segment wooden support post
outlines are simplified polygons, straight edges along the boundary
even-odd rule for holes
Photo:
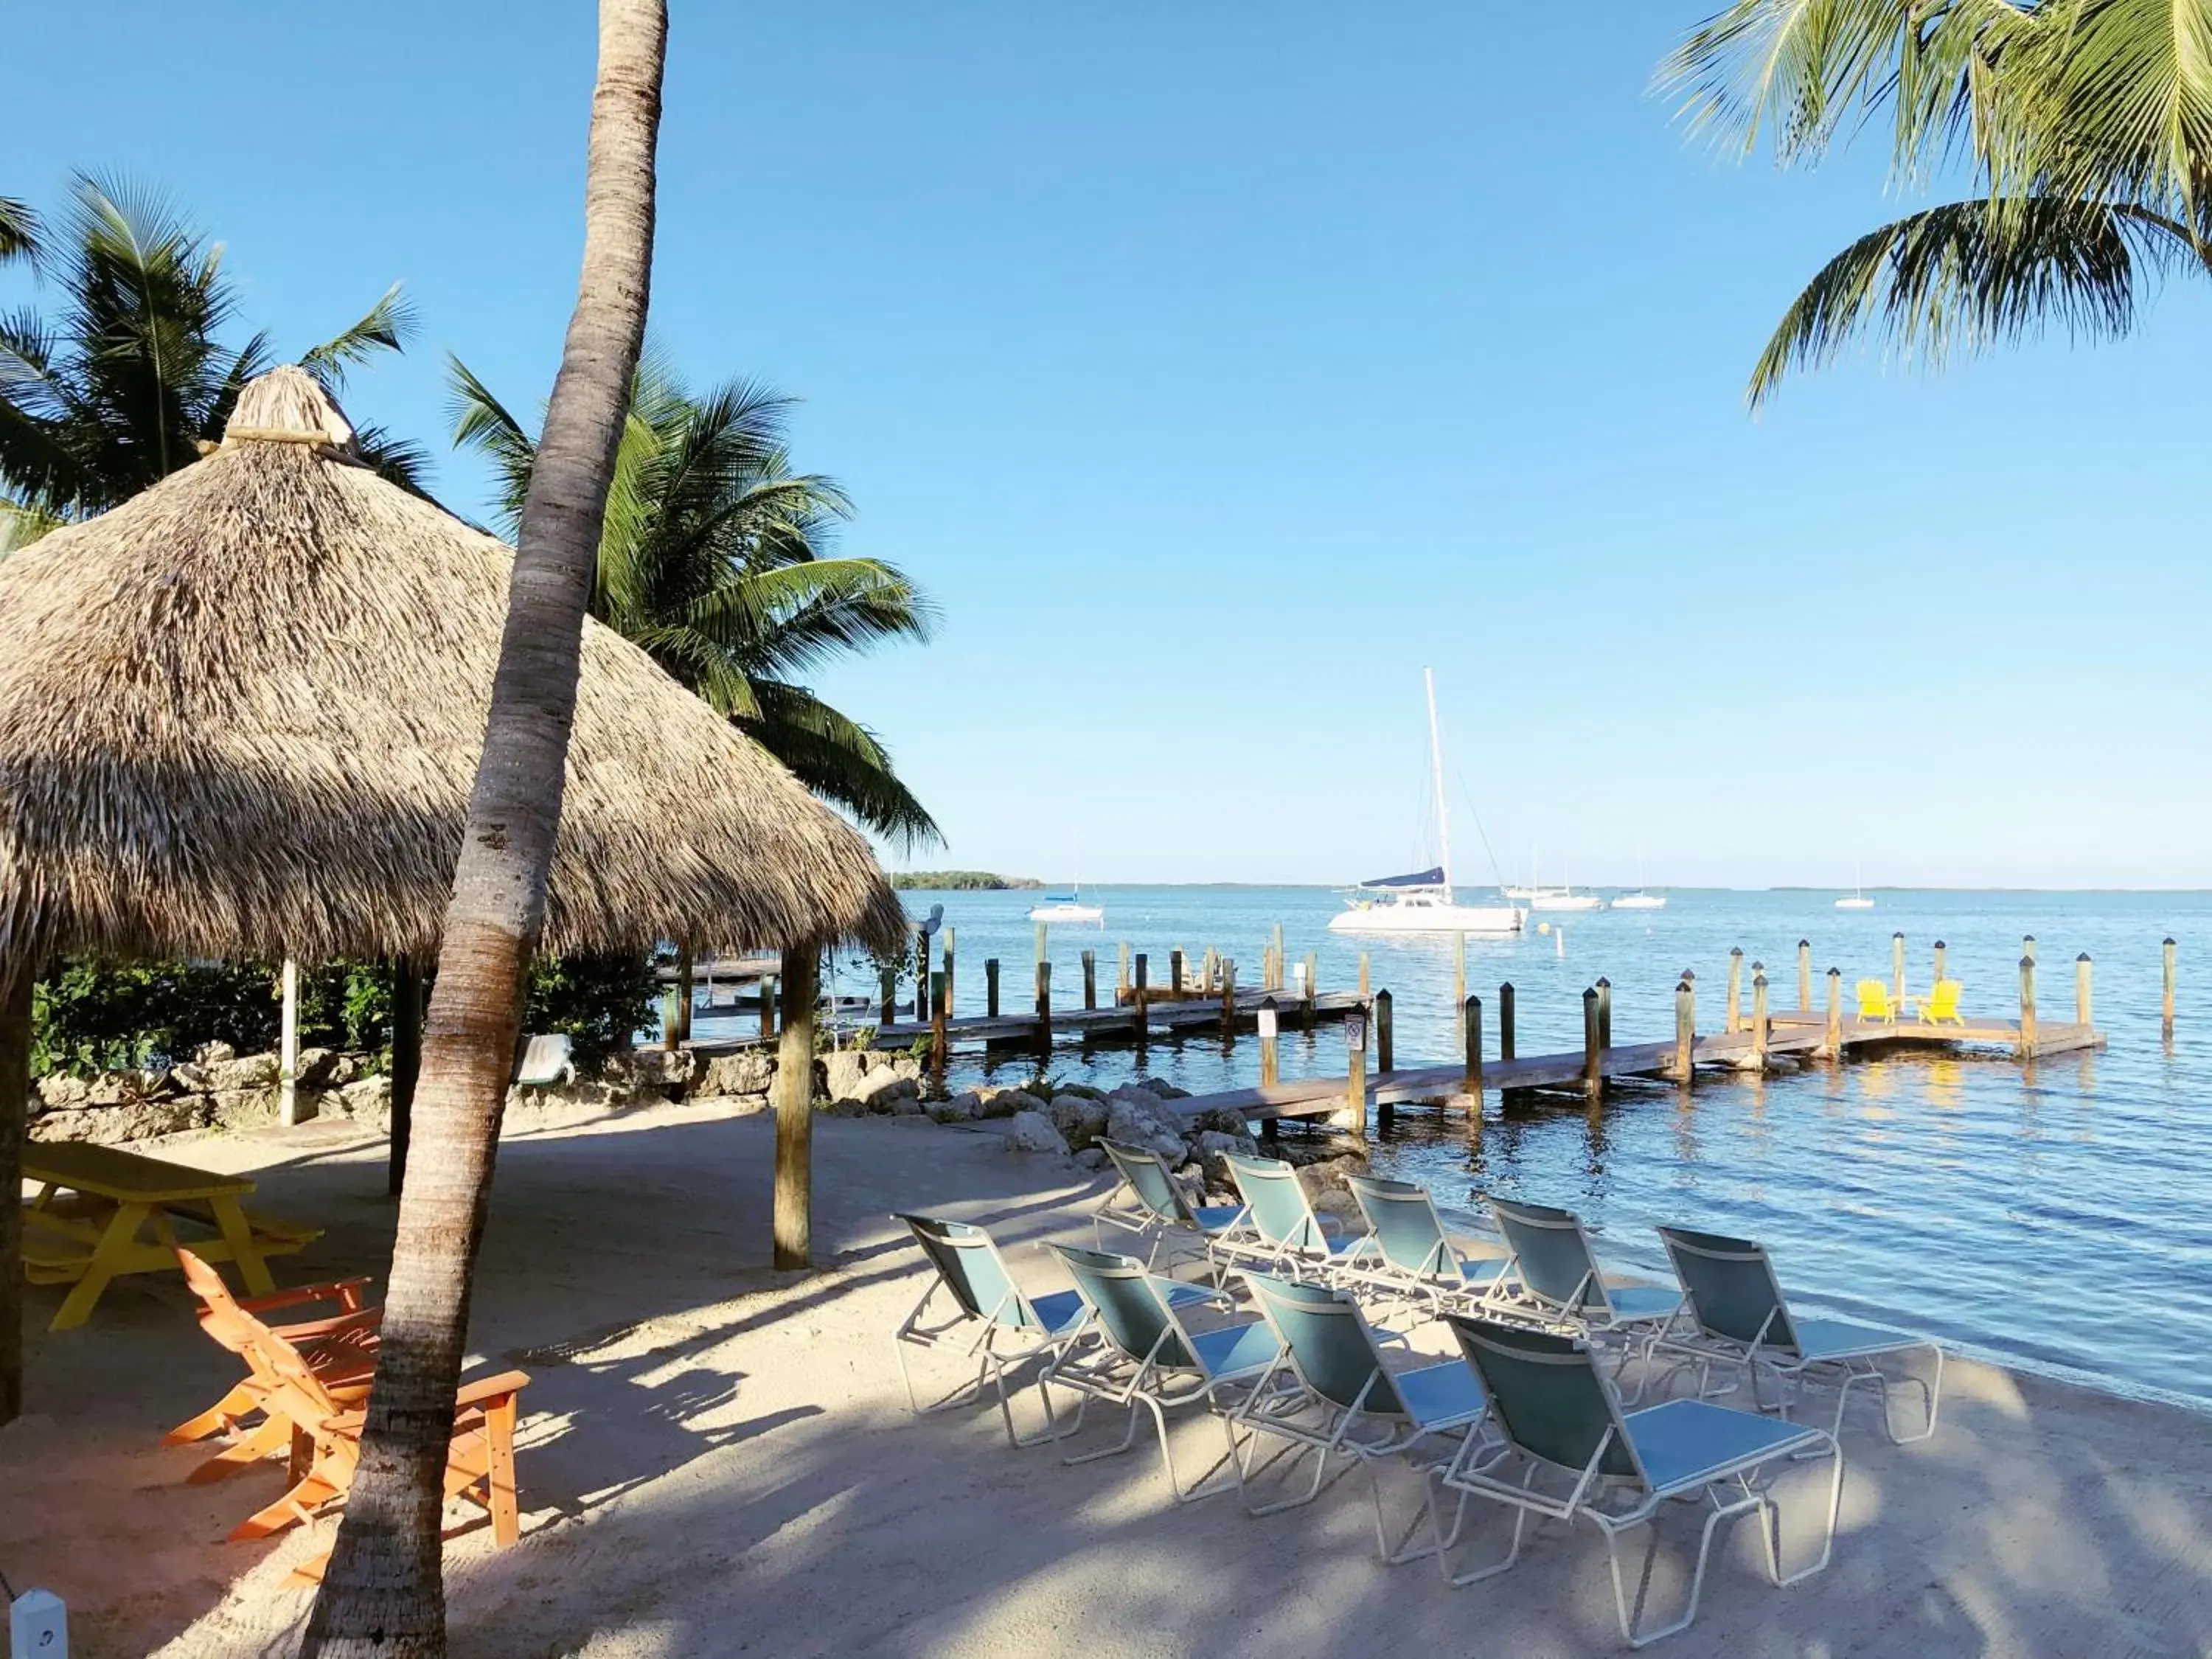
[[[2076,1023],[2085,1028],[2093,1026],[2092,959],[2087,952],[2077,956],[2075,964]]]
[[[1315,1017],[1315,1004],[1317,993],[1317,954],[1309,951],[1304,959],[1302,1018],[1304,1029],[1310,1031],[1313,1027]]]
[[[1832,966],[1826,975],[1827,993],[1826,1028],[1825,1044],[1826,1057],[1832,1060],[1841,1060],[1843,1050],[1842,1028],[1843,1016],[1842,978],[1839,969]]]
[[[1905,939],[1903,932],[1893,933],[1892,940],[1893,999],[1901,1019],[1906,996]]]
[[[424,1006],[424,977],[410,961],[402,960],[393,964],[392,1005],[392,1066],[387,1168],[387,1192],[395,1198],[402,1193],[411,1129],[411,1107],[420,1073]]]
[[[774,1040],[775,1033],[775,995],[778,981],[774,976],[762,981],[760,990],[760,1036],[763,1042]]]
[[[299,972],[296,962],[288,956],[281,968],[279,1122],[289,1127],[301,1121],[297,1085],[299,1044]]]
[[[1501,983],[1498,992],[1499,1056],[1501,1062],[1510,1062],[1516,1059],[1516,991],[1510,981]]]
[[[955,929],[948,926],[942,930],[941,957],[943,981],[933,1000],[940,1006],[948,1018],[953,1014],[955,1004],[956,968]]]
[[[1480,997],[1469,995],[1462,1005],[1461,1021],[1464,1042],[1464,1092],[1469,1097],[1468,1109],[1476,1118],[1480,1116],[1480,1093],[1483,1085],[1482,1039],[1482,1005]]]
[[[1358,994],[1364,1000],[1370,994],[1370,954],[1362,951],[1358,957]]]
[[[1226,1040],[1233,1040],[1237,1011],[1234,960],[1224,958],[1219,962],[1222,1036]]]
[[[1948,947],[1945,941],[1939,939],[1933,946],[1933,981],[1931,984],[1940,983],[1948,977]]]
[[[1272,948],[1271,978],[1265,988],[1273,992],[1279,992],[1284,988],[1283,982],[1285,973],[1285,945],[1284,930],[1281,922],[1277,922],[1273,928],[1271,943]]]
[[[1727,1034],[1733,1034],[1741,1028],[1741,994],[1743,960],[1741,947],[1732,947],[1729,956],[1724,1030]]]
[[[987,998],[987,1017],[995,1019],[1000,1016],[1000,963],[997,957],[985,959],[985,967]]]
[[[1586,988],[1583,995],[1583,1083],[1586,1090],[1595,1099],[1602,1091],[1601,1048],[1599,1036],[1599,994],[1595,987]]]
[[[1366,1010],[1358,1011],[1353,1025],[1348,1028],[1349,1034],[1358,1040],[1350,1047],[1346,1103],[1351,1135],[1358,1145],[1365,1146],[1367,1139],[1366,1038],[1364,1025]]]
[[[1041,963],[1048,959],[1048,924],[1041,921],[1034,924],[1034,961]]]
[[[1600,976],[1595,987],[1598,994],[1599,1043],[1601,1049],[1609,1049],[1612,1046],[1612,985],[1608,977]]]
[[[2023,935],[2023,955],[2031,962],[2034,962],[2037,953],[2037,945],[2036,937],[2032,934]]]
[[[1214,947],[1207,946],[1201,959],[1200,988],[1204,994],[1211,995],[1215,993],[1217,987],[1218,953]]]
[[[1050,989],[1052,964],[1048,959],[1036,963],[1036,1048],[1041,1063],[1049,1054],[1051,1042],[1050,1020]]]
[[[772,1230],[774,1267],[781,1271],[802,1270],[811,1265],[811,1224],[812,1102],[816,1013],[819,995],[819,955],[817,947],[811,944],[782,949],[780,981],[784,1011],[775,1081],[775,1142]],[[771,981],[762,981],[763,996]]]
[[[1372,999],[1374,1033],[1373,1036],[1378,1077],[1391,1073],[1395,1068],[1392,994],[1387,988],[1376,992]]]
[[[1454,934],[1453,959],[1454,978],[1452,1006],[1455,1012],[1455,1020],[1463,1012],[1468,994],[1467,966],[1467,937],[1464,931],[1455,931]],[[1463,1046],[1464,1032],[1455,1032],[1459,1044]]]
[[[676,983],[672,980],[663,987],[660,996],[660,1013],[663,1051],[674,1052],[680,1047],[680,1024],[678,1011],[679,990]]]
[[[932,968],[929,935],[917,933],[915,944],[915,975],[917,987],[915,994],[917,1023],[928,1023],[932,1017]]]
[[[1148,1032],[1148,956],[1145,953],[1137,953],[1133,959],[1133,986],[1132,993],[1132,1035],[1140,1052],[1145,1045]]]
[[[1171,948],[1170,954],[1170,996],[1178,999],[1182,996],[1183,987],[1184,954],[1180,947]]]
[[[933,1097],[944,1098],[945,1072],[949,1056],[949,1000],[946,994],[945,975],[940,971],[933,988],[931,1042],[931,1091]]]
[[[1674,1069],[1677,1080],[1687,1085],[1692,1079],[1694,1068],[1695,1036],[1695,994],[1692,983],[1686,975],[1678,983],[1675,992],[1675,1046]]]
[[[1771,1017],[1769,1003],[1769,984],[1764,971],[1755,972],[1753,979],[1752,1047],[1752,1067],[1763,1073],[1765,1068],[1771,1034]]]
[[[1797,945],[1798,1011],[1809,1013],[1813,1006],[1812,997],[1813,975],[1811,947],[1808,939],[1801,938]]]
[[[20,1418],[23,1407],[24,1319],[23,1299],[21,1167],[28,1121],[34,970],[29,959],[20,956],[6,965],[10,969],[0,988],[0,1426]]]
[[[879,981],[879,1025],[887,1025],[895,1023],[896,1016],[896,967],[886,965],[881,969]]]
[[[2162,941],[2162,975],[2161,1030],[2163,1038],[2170,1042],[2174,1034],[2177,945],[2173,937],[2166,936]]]
[[[1086,948],[1081,954],[1081,965],[1083,978],[1084,1006],[1086,1011],[1095,1011],[1097,1006],[1097,969],[1096,951]]]
[[[2023,954],[2020,962],[2021,1026],[2019,1055],[2022,1060],[2033,1059],[2038,1039],[2035,989],[2035,961],[2032,954]]]
[[[1271,995],[1263,999],[1258,1012],[1258,1032],[1260,1042],[1260,1081],[1263,1087],[1273,1086],[1279,1081],[1279,1012],[1275,999]]]
[[[677,1005],[678,1033],[679,1043],[691,1041],[694,1013],[696,953],[690,945],[679,946],[676,963],[678,996]]]
[[[1130,948],[1127,941],[1121,941],[1118,947],[1115,998],[1116,1007],[1127,1004],[1130,987]]]

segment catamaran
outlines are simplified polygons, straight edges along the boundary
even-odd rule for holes
[[[1456,902],[1451,873],[1447,808],[1431,669],[1425,668],[1431,758],[1432,783],[1437,808],[1439,864],[1427,870],[1362,882],[1348,895],[1348,908],[1331,919],[1328,929],[1337,932],[1386,933],[1517,933],[1522,930],[1526,913],[1515,905],[1475,906]]]

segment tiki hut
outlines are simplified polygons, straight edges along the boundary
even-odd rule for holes
[[[513,554],[506,545],[360,465],[345,416],[307,373],[286,367],[246,386],[221,447],[115,510],[52,533],[0,566],[0,974],[19,981],[56,957],[428,959],[434,955],[479,752],[507,604]],[[732,938],[795,946],[847,937],[892,946],[905,938],[904,915],[861,836],[630,642],[587,621],[544,947],[564,953]],[[15,1207],[29,998],[19,984],[0,1024],[0,1363],[15,1347],[21,1312]]]

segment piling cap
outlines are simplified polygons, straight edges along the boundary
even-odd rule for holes
[[[2079,954],[2076,958],[2077,963],[2089,963],[2092,959],[2088,952],[2084,951]]]

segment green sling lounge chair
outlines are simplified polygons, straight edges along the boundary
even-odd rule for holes
[[[1431,1487],[1430,1513],[1436,1554],[1448,1583],[1462,1584],[1503,1573],[1516,1563],[1529,1518],[1591,1522],[1606,1537],[1617,1615],[1624,1640],[1635,1649],[1687,1627],[1696,1613],[1715,1530],[1722,1521],[1755,1513],[1769,1579],[1780,1587],[1824,1569],[1832,1554],[1843,1478],[1842,1454],[1834,1437],[1821,1430],[1695,1400],[1678,1400],[1627,1412],[1585,1342],[1573,1337],[1454,1314],[1445,1316],[1489,1396],[1504,1448],[1466,1446]],[[1632,1602],[1622,1575],[1620,1534],[1652,1521],[1668,1499],[1703,1500],[1708,1506],[1684,1612],[1674,1623],[1640,1628],[1658,1542],[1651,1531]],[[1818,1558],[1785,1577],[1780,1569],[1779,1513],[1759,1474],[1766,1464],[1825,1453],[1830,1460],[1824,1529]],[[1470,1497],[1495,1501],[1516,1510],[1510,1547],[1504,1559],[1454,1575],[1449,1553],[1462,1528]],[[1457,1493],[1458,1512],[1449,1534],[1442,1528],[1437,1491]]]
[[[1425,1558],[1436,1547],[1407,1547],[1425,1514],[1433,1522],[1433,1505],[1424,1504],[1394,1547],[1385,1517],[1378,1464],[1429,1444],[1437,1462],[1461,1453],[1479,1432],[1487,1405],[1474,1371],[1457,1359],[1392,1370],[1386,1366],[1382,1342],[1350,1292],[1249,1271],[1243,1277],[1282,1346],[1273,1369],[1245,1395],[1235,1415],[1235,1425],[1248,1431],[1237,1465],[1248,1515],[1268,1515],[1313,1502],[1333,1477],[1358,1463],[1369,1471],[1378,1552],[1390,1564]],[[1255,1506],[1250,1500],[1250,1483],[1281,1458],[1311,1456],[1312,1478],[1304,1493]],[[1252,1452],[1263,1435],[1291,1443],[1255,1468]]]
[[[1110,1224],[1134,1235],[1147,1246],[1146,1267],[1155,1266],[1164,1245],[1171,1250],[1177,1243],[1198,1245],[1217,1281],[1222,1267],[1215,1250],[1216,1242],[1249,1230],[1242,1206],[1194,1206],[1164,1158],[1151,1149],[1103,1139],[1099,1143],[1121,1179],[1119,1184],[1108,1193],[1093,1215],[1095,1246],[1104,1250],[1103,1226]]]
[[[994,1387],[1011,1444],[1034,1444],[1041,1436],[1024,1441],[1015,1431],[1007,1385],[1008,1374],[1032,1359],[1052,1357],[1085,1334],[1090,1315],[1080,1296],[1073,1289],[1030,1298],[1018,1286],[988,1232],[979,1225],[903,1212],[893,1218],[907,1224],[936,1272],[928,1289],[894,1334],[894,1353],[915,1413],[948,1409],[980,1399],[986,1384]],[[908,1346],[956,1349],[978,1367],[974,1380],[925,1408],[917,1397],[906,1356]],[[940,1296],[951,1303],[950,1316],[933,1325],[925,1322]]]
[[[1933,1435],[1939,1409],[1944,1353],[1939,1345],[1923,1337],[1844,1320],[1796,1316],[1788,1309],[1769,1255],[1754,1242],[1675,1227],[1657,1228],[1675,1268],[1695,1329],[1694,1340],[1662,1343],[1662,1348],[1700,1366],[1700,1395],[1705,1395],[1714,1360],[1731,1361],[1750,1382],[1753,1403],[1765,1408],[1759,1381],[1763,1371],[1777,1378],[1777,1408],[1786,1419],[1807,1382],[1835,1384],[1838,1397],[1831,1431],[1839,1435],[1852,1388],[1871,1382],[1881,1402],[1884,1430],[1893,1443],[1911,1443]],[[1921,1392],[1923,1425],[1909,1436],[1897,1433],[1889,1396],[1892,1383],[1909,1383]],[[1887,1376],[1878,1364],[1882,1358],[1923,1351],[1933,1356],[1932,1376]]]
[[[1373,1251],[1372,1242],[1365,1237],[1338,1238],[1316,1212],[1293,1166],[1281,1160],[1223,1155],[1243,1200],[1244,1224],[1228,1231],[1212,1241],[1216,1256],[1242,1266],[1330,1282],[1340,1267]]]
[[[1119,1444],[1064,1459],[1073,1465],[1127,1452],[1134,1445],[1141,1409],[1152,1416],[1175,1501],[1189,1502],[1231,1489],[1232,1479],[1206,1482],[1237,1454],[1227,1393],[1254,1385],[1272,1369],[1279,1346],[1265,1321],[1254,1319],[1195,1333],[1183,1322],[1183,1310],[1204,1303],[1228,1306],[1228,1294],[1153,1274],[1134,1257],[1055,1244],[1089,1312],[1097,1342],[1054,1352],[1037,1380],[1053,1433],[1063,1437],[1079,1431],[1087,1404],[1093,1399],[1128,1407],[1127,1431]],[[1187,1489],[1176,1472],[1166,1413],[1189,1405],[1212,1409],[1223,1426],[1228,1456]],[[1079,1395],[1073,1420],[1061,1428],[1049,1392],[1055,1384]]]
[[[1470,1260],[1462,1257],[1446,1233],[1429,1192],[1417,1184],[1353,1174],[1346,1182],[1370,1229],[1370,1249],[1344,1262],[1340,1278],[1423,1297],[1441,1309],[1450,1298],[1482,1296],[1493,1287],[1508,1264],[1504,1259]]]
[[[1645,1352],[1680,1311],[1682,1297],[1675,1288],[1611,1285],[1596,1262],[1585,1229],[1575,1213],[1551,1206],[1493,1197],[1492,1209],[1510,1254],[1507,1270],[1487,1300],[1489,1307],[1510,1317],[1524,1317],[1595,1339],[1618,1334],[1626,1339],[1617,1372],[1638,1352]]]

